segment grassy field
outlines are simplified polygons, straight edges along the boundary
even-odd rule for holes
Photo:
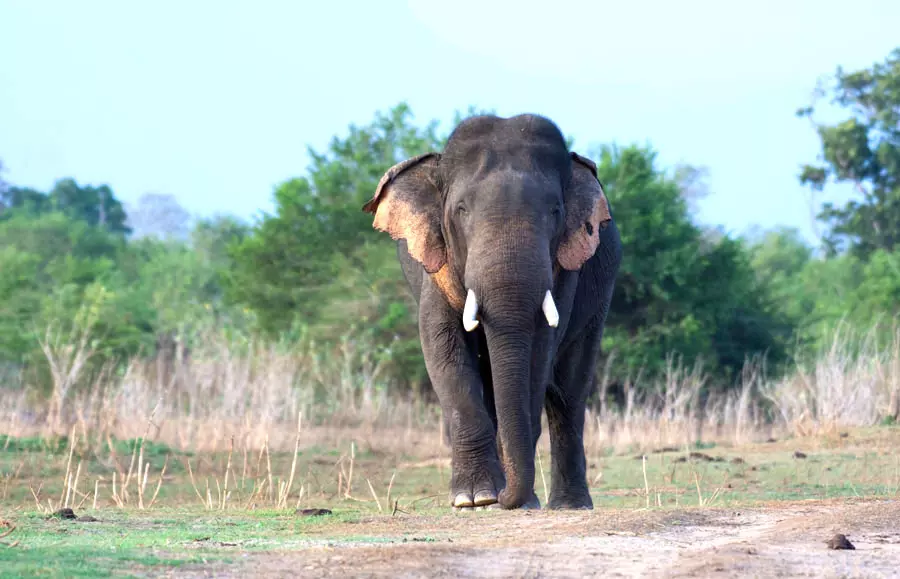
[[[0,437],[0,535],[0,576],[201,575],[211,570],[216,576],[287,572],[317,576],[366,576],[399,573],[398,558],[407,576],[428,576],[436,572],[425,559],[443,556],[451,566],[495,551],[511,565],[468,566],[470,576],[502,576],[521,562],[520,554],[505,552],[512,548],[529,550],[541,572],[565,576],[572,557],[549,557],[564,542],[594,540],[600,552],[621,541],[649,541],[656,558],[678,541],[700,546],[737,524],[720,522],[739,508],[747,517],[796,516],[798,505],[833,513],[856,505],[877,514],[895,510],[900,494],[900,426],[881,426],[810,437],[793,437],[741,445],[725,443],[656,448],[637,455],[625,449],[590,454],[589,475],[595,506],[594,512],[453,512],[446,507],[449,464],[445,449],[388,453],[362,440],[346,446],[306,445],[299,435],[295,452],[181,452],[159,443],[108,440],[103,444],[90,444],[76,435],[58,439]],[[826,551],[830,529],[816,529],[812,554],[866,557],[860,544],[854,552]],[[900,565],[900,535],[895,531],[875,554]],[[634,561],[610,560],[609,568],[637,574],[657,572],[652,567],[635,567]],[[852,512],[838,527],[854,541],[867,531],[854,524]],[[53,514],[63,507],[72,508],[75,519]],[[536,491],[543,500],[547,490],[539,475]],[[543,470],[548,481],[546,446],[542,446]],[[677,529],[681,538],[659,538]],[[659,573],[672,561],[661,558]],[[641,557],[645,565],[656,559]]]

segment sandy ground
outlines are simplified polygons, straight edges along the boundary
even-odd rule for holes
[[[448,517],[399,516],[394,518],[375,518],[328,527],[320,537],[312,536],[308,547],[265,554],[233,551],[234,565],[182,568],[175,576],[256,577],[532,577],[900,577],[900,499],[875,501],[853,500],[799,502],[747,509],[700,508],[673,510],[597,510],[590,512],[516,512],[459,513]],[[830,550],[825,543],[836,533],[844,533],[857,549],[853,550]]]

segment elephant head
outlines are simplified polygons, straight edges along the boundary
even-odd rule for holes
[[[530,388],[535,333],[556,327],[561,318],[552,292],[558,270],[579,270],[598,248],[599,233],[611,220],[610,211],[593,162],[568,150],[560,130],[550,121],[537,115],[521,115],[506,119],[494,116],[473,117],[461,123],[452,133],[443,152],[430,152],[407,159],[390,168],[381,179],[373,197],[362,209],[374,215],[374,228],[388,233],[394,240],[405,240],[409,254],[420,263],[456,311],[464,331],[472,332],[481,324],[490,356],[506,484],[499,502],[508,507],[520,506],[531,496],[534,478]],[[572,306],[563,306],[564,315]]]

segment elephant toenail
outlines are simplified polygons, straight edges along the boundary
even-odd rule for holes
[[[492,491],[479,491],[475,493],[474,502],[475,506],[484,506],[496,503],[498,499],[496,494]]]
[[[471,495],[467,493],[463,492],[456,495],[453,505],[455,507],[474,507],[475,504]]]

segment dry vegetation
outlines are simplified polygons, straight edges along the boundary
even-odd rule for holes
[[[42,344],[54,384],[49,404],[25,384],[13,384],[0,399],[0,431],[7,441],[28,438],[51,441],[67,434],[68,457],[56,497],[41,496],[42,481],[29,489],[40,509],[103,504],[148,508],[158,503],[170,458],[187,468],[193,493],[206,508],[264,504],[284,508],[312,490],[298,481],[297,453],[310,448],[342,449],[335,461],[336,496],[350,499],[354,481],[353,464],[357,447],[394,460],[429,461],[444,468],[448,464],[438,410],[424,401],[389,395],[371,351],[348,340],[335,350],[287,350],[277,345],[229,342],[218,335],[208,335],[186,360],[131,360],[119,374],[106,367],[90,373],[85,370],[92,355],[87,335],[64,342],[48,333]],[[763,363],[749,361],[737,389],[701,398],[706,377],[699,365],[687,369],[671,360],[664,379],[643,391],[627,383],[623,409],[600,403],[589,410],[585,440],[588,457],[669,449],[692,449],[715,444],[739,445],[789,436],[833,435],[840,429],[871,426],[895,418],[900,388],[900,332],[887,346],[845,332],[836,333],[831,346],[812,362],[798,365],[794,374],[776,381],[767,380]],[[145,443],[168,447],[165,463],[153,467],[144,456]],[[382,510],[391,502],[367,480],[361,489]],[[107,457],[90,472],[81,472],[83,456]],[[543,436],[538,459],[546,462],[550,444]],[[190,456],[199,456],[192,468]]]
[[[382,543],[404,540],[410,532],[448,532],[459,545],[475,536],[467,523],[444,521],[449,462],[438,410],[424,401],[392,395],[370,350],[349,340],[335,350],[287,350],[277,345],[231,342],[211,334],[185,360],[133,360],[118,374],[108,366],[89,373],[90,339],[62,341],[49,334],[42,345],[54,381],[49,404],[18,377],[8,377],[0,405],[0,563],[7,548],[29,553],[14,569],[49,569],[40,549],[56,549],[62,558],[51,569],[83,568],[86,576],[99,573],[87,559],[113,548],[128,565],[180,566],[204,572],[222,544],[253,549],[306,549],[295,534],[358,542],[347,533],[366,532],[373,563],[391,568],[391,555],[379,555]],[[600,518],[532,520],[544,532],[577,533],[575,526],[587,524],[603,531],[590,548],[604,550],[621,529],[610,522],[640,511],[640,526],[697,506],[710,513],[725,505],[757,506],[775,500],[895,497],[900,493],[900,463],[896,457],[897,429],[878,427],[895,417],[900,377],[900,332],[886,345],[838,332],[829,348],[785,378],[770,381],[758,359],[748,362],[737,389],[703,398],[700,394],[707,379],[700,365],[687,368],[671,360],[664,378],[648,390],[627,385],[624,408],[599,404],[590,409],[585,440],[592,491]],[[65,541],[43,517],[67,507],[89,522],[95,515],[113,526],[75,532]],[[544,436],[539,449],[537,492],[546,501],[550,446]],[[332,508],[339,518],[318,525],[292,515],[297,508]],[[197,533],[220,537],[195,556]],[[146,545],[165,545],[171,559],[149,557]],[[143,513],[169,517],[166,531],[152,525]],[[704,530],[706,522],[689,533],[724,533],[732,523]],[[760,510],[760,530],[776,520]],[[259,570],[276,561],[258,552]],[[349,570],[340,563],[321,561],[324,569]],[[506,540],[498,549],[532,549]],[[502,575],[506,562],[486,567]]]
[[[312,345],[293,351],[274,344],[230,342],[217,333],[205,336],[187,359],[163,360],[132,359],[119,373],[107,365],[92,373],[85,370],[92,355],[88,335],[63,342],[49,334],[42,344],[54,386],[48,400],[17,376],[6,376],[0,387],[0,433],[16,437],[66,435],[74,428],[92,440],[146,438],[183,451],[210,452],[225,450],[233,443],[236,449],[286,451],[295,447],[298,415],[302,424],[301,446],[327,443],[340,446],[361,440],[382,452],[432,454],[442,449],[439,408],[424,401],[393,395],[367,345],[346,341],[335,349],[321,350]],[[861,336],[839,330],[826,350],[810,362],[798,362],[794,373],[778,380],[767,379],[764,364],[757,359],[748,361],[738,386],[726,392],[700,396],[707,379],[700,364],[688,368],[671,359],[664,377],[649,388],[626,383],[623,409],[603,404],[606,382],[601,375],[599,403],[589,409],[585,442],[589,450],[632,451],[705,442],[744,443],[789,433],[804,436],[897,420],[900,401],[900,331],[895,332],[889,344],[877,344],[872,334]],[[144,427],[152,414],[149,431]]]

